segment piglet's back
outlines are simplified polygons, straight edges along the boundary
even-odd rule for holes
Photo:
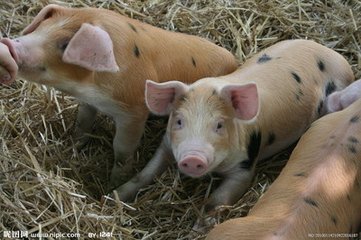
[[[115,55],[120,69],[119,77],[114,80],[114,86],[120,85],[122,89],[117,95],[123,95],[122,100],[127,102],[132,99],[143,99],[145,82],[146,79],[151,79],[157,82],[162,82],[176,79],[186,83],[191,83],[197,80],[205,77],[226,75],[237,69],[237,62],[233,55],[227,50],[203,38],[186,34],[168,31],[150,25],[121,15],[111,11],[107,10],[89,8],[87,9],[74,9],[69,13],[63,13],[69,15],[73,18],[79,18],[75,21],[88,22],[100,26],[108,32],[113,42]],[[82,12],[81,17],[78,16],[77,12]],[[132,82],[127,87],[126,82]],[[96,79],[96,81],[104,81],[101,79]]]

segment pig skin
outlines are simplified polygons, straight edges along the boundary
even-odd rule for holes
[[[161,83],[147,81],[146,90],[147,105],[154,114],[163,115],[170,114],[167,131],[162,145],[148,165],[132,180],[118,188],[120,195],[130,194],[151,181],[156,175],[162,172],[170,157],[176,161],[181,171],[192,177],[200,177],[212,172],[223,175],[224,180],[213,192],[207,202],[206,207],[207,212],[212,212],[217,206],[233,204],[241,197],[251,184],[258,160],[267,158],[284,149],[299,139],[315,120],[322,116],[322,110],[325,99],[333,92],[344,88],[354,80],[351,67],[343,57],[335,51],[309,40],[286,40],[278,43],[264,50],[247,61],[236,71],[228,75],[216,78],[206,78],[189,85],[176,81]]]
[[[345,110],[327,115],[313,123],[311,127],[302,137],[292,153],[288,162],[279,176],[251,210],[246,217],[232,219],[216,226],[207,236],[206,240],[235,240],[240,239],[249,240],[258,239],[263,240],[268,239],[272,240],[307,239],[320,237],[330,239],[359,239],[361,235],[361,151],[360,143],[361,139],[361,99],[359,98],[351,106],[344,105]]]

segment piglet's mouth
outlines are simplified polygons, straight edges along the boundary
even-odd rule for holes
[[[197,154],[191,154],[184,156],[178,163],[178,168],[185,174],[191,177],[200,177],[207,173],[209,171],[207,171],[209,167],[208,163],[207,158],[201,155]]]

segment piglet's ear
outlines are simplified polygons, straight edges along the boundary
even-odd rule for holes
[[[87,23],[83,23],[81,27],[75,34],[71,39],[63,54],[63,61],[67,63],[78,65],[92,71],[107,72],[115,72],[120,70],[116,62],[114,53],[113,48],[113,44],[111,39],[108,33],[99,27],[91,25]]]
[[[243,85],[228,85],[222,88],[221,93],[221,97],[225,99],[231,103],[235,111],[236,117],[247,122],[251,122],[254,121],[258,114],[259,110],[259,99],[257,87],[255,83],[250,83]]]
[[[186,93],[188,89],[187,85],[181,82],[177,81],[171,81],[163,83],[157,83],[148,79],[146,82],[145,95],[146,104],[149,110],[154,114],[163,116],[164,115],[169,115],[173,108],[173,104],[175,99],[180,96]]]
[[[342,110],[341,100],[341,96],[340,92],[333,92],[333,93],[329,95],[326,99],[326,108],[325,106],[327,113],[330,113]]]
[[[32,32],[45,20],[49,18],[53,15],[55,11],[59,11],[60,10],[65,9],[65,8],[55,4],[50,4],[48,5],[42,9],[29,25],[23,30],[22,34],[24,35],[28,34]]]

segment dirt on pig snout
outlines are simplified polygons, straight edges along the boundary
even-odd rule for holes
[[[91,142],[80,151],[76,150],[72,136],[77,107],[77,103],[72,97],[52,89],[18,79],[15,83],[9,86],[0,86],[0,219],[0,237],[6,231],[21,231],[51,233],[79,233],[82,239],[87,238],[89,233],[111,233],[112,239],[187,239],[196,220],[202,213],[202,206],[209,192],[217,182],[217,177],[208,177],[200,179],[191,179],[179,173],[175,167],[170,168],[151,185],[140,192],[133,203],[125,204],[109,199],[101,199],[108,181],[112,162],[112,139],[114,132],[112,120],[100,114],[96,122]],[[312,39],[333,49],[345,56],[353,68],[356,80],[361,77],[361,55],[360,51],[361,35],[361,3],[357,1],[293,1],[289,0],[275,1],[258,0],[254,1],[183,1],[179,0],[137,1],[18,1],[12,0],[0,3],[0,30],[3,37],[13,37],[19,35],[21,31],[46,4],[55,3],[71,7],[99,7],[106,8],[168,30],[182,32],[204,37],[234,53],[241,63],[257,52],[281,40],[303,38]],[[218,216],[219,221],[245,215],[276,177],[288,159],[292,147],[258,166],[258,173],[251,188],[234,206],[225,207],[226,211]],[[137,152],[134,172],[139,171],[151,157],[160,142],[167,120],[151,117],[146,127],[142,142]],[[201,233],[198,238],[203,239]]]

